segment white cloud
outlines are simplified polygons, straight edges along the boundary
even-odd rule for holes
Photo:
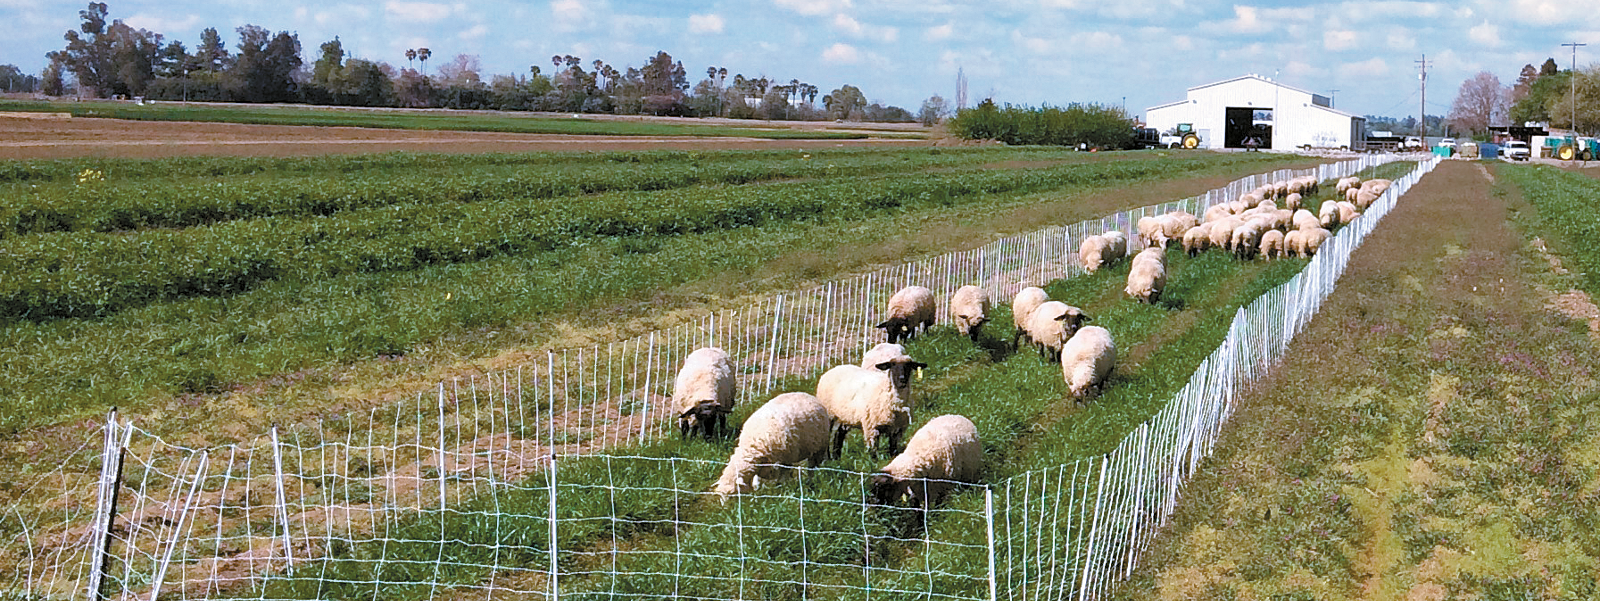
[[[198,27],[201,22],[201,16],[192,14],[174,19],[141,14],[127,18],[124,22],[128,25],[137,29],[143,29],[163,34],[170,38]]]
[[[1283,74],[1295,78],[1304,78],[1321,75],[1322,70],[1307,63],[1302,61],[1291,60],[1283,69]]]
[[[927,41],[941,41],[949,39],[953,36],[953,24],[947,23],[943,25],[927,28],[922,35],[923,39]]]
[[[716,14],[706,14],[704,15],[690,15],[688,21],[688,28],[690,33],[702,34],[707,33],[723,33],[725,25],[724,19]]]
[[[390,0],[383,5],[389,17],[402,21],[423,22],[433,22],[449,17],[454,11],[454,7],[448,4],[421,2],[403,2],[395,0]]]
[[[550,10],[560,29],[570,30],[584,24],[590,17],[592,11],[580,0],[553,0],[550,5]]]
[[[1053,52],[1054,47],[1050,40],[1037,37],[1031,37],[1024,35],[1019,31],[1013,31],[1012,40],[1015,44],[1033,54],[1049,54]]]
[[[1386,46],[1393,50],[1409,51],[1416,47],[1416,37],[1414,33],[1404,30],[1390,32],[1386,39]]]
[[[861,62],[862,58],[862,53],[854,47],[843,43],[836,43],[823,51],[822,58],[825,62],[841,64],[855,64]]]
[[[1473,41],[1485,46],[1494,47],[1499,47],[1502,43],[1498,27],[1485,20],[1482,23],[1469,29],[1469,38]]]
[[[457,37],[464,41],[475,41],[484,38],[489,32],[489,27],[483,24],[479,24],[459,33]]]
[[[836,30],[859,39],[866,39],[878,42],[895,42],[898,37],[898,29],[893,27],[880,27],[864,24],[845,14],[839,13],[834,15],[831,25]]]
[[[1102,31],[1093,31],[1093,32],[1074,34],[1071,39],[1071,45],[1076,48],[1097,52],[1120,49],[1124,42],[1122,37],[1116,34]]]
[[[777,6],[808,16],[819,16],[838,12],[852,6],[851,0],[774,0]]]
[[[1510,18],[1526,23],[1551,26],[1560,25],[1593,24],[1600,20],[1597,9],[1593,2],[1581,0],[1513,0],[1507,12]]]
[[[1329,30],[1324,32],[1323,37],[1323,44],[1325,49],[1333,51],[1346,50],[1356,47],[1357,43],[1357,32],[1350,30]]]
[[[1391,73],[1388,64],[1382,59],[1377,57],[1365,61],[1341,64],[1338,69],[1339,75],[1342,79],[1354,79],[1367,78],[1378,79],[1386,77]]]

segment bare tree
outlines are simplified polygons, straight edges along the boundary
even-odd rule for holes
[[[1449,119],[1452,124],[1461,130],[1477,133],[1487,131],[1489,126],[1505,118],[1509,93],[1496,76],[1488,71],[1482,71],[1467,80],[1463,83],[1453,104]]]
[[[440,67],[439,72],[443,83],[448,86],[477,87],[481,85],[481,64],[478,55],[458,54],[455,58]]]

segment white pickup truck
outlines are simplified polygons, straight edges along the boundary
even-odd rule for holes
[[[1502,157],[1507,160],[1518,161],[1528,161],[1531,155],[1529,145],[1525,142],[1518,140],[1512,140],[1506,142],[1502,147],[1500,152]]]

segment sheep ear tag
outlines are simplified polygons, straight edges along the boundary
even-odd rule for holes
[[[916,371],[916,375],[918,380],[924,379],[923,378],[923,370],[920,366]]]

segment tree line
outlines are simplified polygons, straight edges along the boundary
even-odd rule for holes
[[[1512,86],[1502,85],[1500,79],[1490,71],[1482,71],[1463,82],[1453,103],[1448,120],[1456,131],[1473,134],[1484,134],[1491,125],[1519,125],[1530,122],[1545,123],[1552,127],[1570,129],[1586,134],[1600,133],[1600,65],[1593,65],[1577,70],[1562,70],[1552,57],[1537,68],[1530,64],[1523,66],[1516,81]]]
[[[25,90],[60,96],[70,92],[90,97],[142,97],[161,100],[302,103],[359,106],[515,110],[792,120],[928,121],[930,105],[926,104],[920,116],[899,107],[870,102],[859,88],[846,84],[825,94],[814,83],[731,74],[723,67],[710,67],[692,88],[686,67],[663,50],[645,60],[643,66],[619,69],[598,59],[589,62],[572,55],[552,55],[549,72],[537,63],[524,73],[492,75],[485,81],[478,57],[460,53],[440,66],[435,77],[425,71],[433,50],[422,47],[406,51],[407,66],[400,68],[383,61],[350,57],[337,37],[320,45],[314,63],[304,63],[298,34],[248,25],[236,29],[239,40],[231,52],[216,28],[206,28],[193,51],[177,40],[109,18],[108,4],[92,1],[80,14],[79,28],[65,32],[65,48],[48,53],[49,65]],[[935,122],[944,110],[941,99],[930,114]],[[0,88],[6,87],[5,72],[0,70]]]

